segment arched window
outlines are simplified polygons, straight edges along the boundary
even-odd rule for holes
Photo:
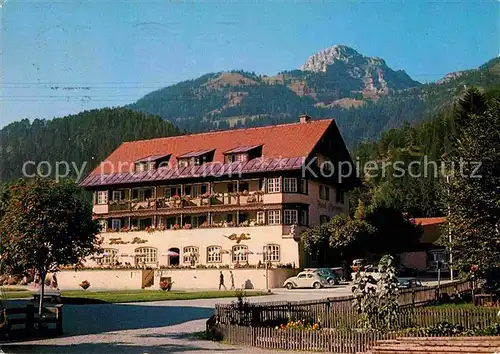
[[[136,252],[135,259],[136,265],[148,264],[152,264],[157,262],[157,249],[152,247],[141,247],[136,249],[135,250],[135,254]]]
[[[281,261],[280,260],[280,246],[276,244],[268,244],[263,247],[264,259],[264,261],[277,262]]]
[[[199,248],[195,246],[188,246],[183,248],[183,262],[186,263],[190,263],[194,260],[195,264],[199,262]]]
[[[232,261],[233,263],[240,262],[238,263],[244,262],[245,264],[248,260],[248,247],[244,245],[236,245],[232,247]]]
[[[112,265],[116,264],[117,260],[118,250],[113,248],[104,248],[100,258],[97,258],[96,261],[99,265]]]
[[[221,261],[221,246],[211,246],[207,247],[207,263],[220,263]]]

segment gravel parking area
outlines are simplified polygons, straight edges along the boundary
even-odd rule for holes
[[[0,345],[4,353],[124,353],[194,353],[217,352],[240,353],[280,353],[276,351],[271,351],[254,348],[242,348],[199,339],[196,333],[205,330],[205,322],[213,313],[215,303],[229,303],[235,299],[211,299],[164,301],[143,303],[111,304],[81,305],[64,305],[64,336],[57,338]],[[347,295],[351,292],[349,284],[331,289],[322,289],[318,290],[300,289],[293,290],[279,289],[272,290],[276,295],[247,298],[251,302],[308,300]]]

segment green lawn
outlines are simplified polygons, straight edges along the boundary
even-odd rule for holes
[[[151,301],[174,300],[204,299],[211,298],[219,298],[236,297],[236,291],[216,291],[194,292],[167,291],[155,290],[132,290],[110,291],[95,291],[97,292],[78,290],[72,291],[62,291],[62,298],[74,298],[94,300],[111,303],[128,302],[142,302]],[[246,293],[246,296],[256,296],[265,295],[265,292],[252,291]]]
[[[0,288],[4,298],[8,299],[27,298],[32,297],[32,292],[27,289],[23,288],[9,287],[2,287]]]
[[[62,291],[62,295],[63,303],[113,303],[140,302],[170,300],[182,300],[197,299],[220,298],[236,297],[237,292],[233,291],[214,291],[192,292],[170,291],[170,292],[158,290],[128,290],[106,291],[97,291],[71,290],[69,291]],[[20,298],[28,298],[33,296],[32,291],[11,291],[3,293],[7,299]],[[254,296],[269,295],[265,292],[255,291],[249,291],[245,293],[247,297]]]

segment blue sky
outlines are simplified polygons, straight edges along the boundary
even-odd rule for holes
[[[476,67],[500,53],[500,4],[499,0],[465,1],[282,1],[130,1],[49,1],[6,0],[1,9],[2,80],[0,96],[0,127],[20,118],[51,118],[98,107],[123,105],[134,101],[150,91],[209,72],[239,69],[270,75],[285,70],[297,68],[313,53],[335,44],[349,45],[365,55],[383,57],[393,69],[405,69],[415,80],[428,81],[437,79],[449,72]]]

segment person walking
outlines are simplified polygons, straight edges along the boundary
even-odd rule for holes
[[[235,290],[234,275],[232,271],[230,271],[230,276],[231,286],[231,290]]]
[[[226,291],[227,289],[224,283],[224,276],[222,271],[220,271],[220,277],[219,286],[219,290],[221,290],[221,286],[222,288],[223,286]]]

